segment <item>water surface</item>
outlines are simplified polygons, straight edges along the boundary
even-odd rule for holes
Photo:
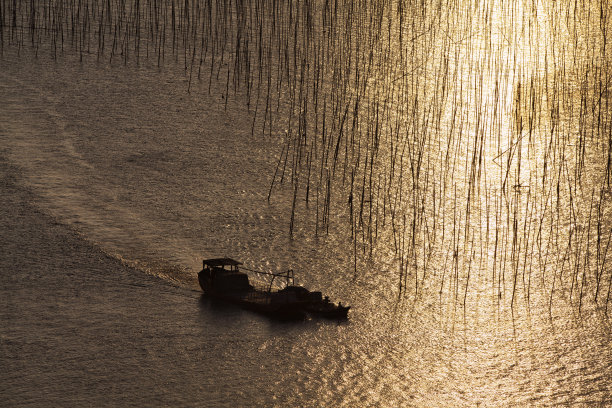
[[[182,26],[172,28],[168,11],[158,32],[142,8],[142,36],[134,14],[111,14],[98,32],[80,24],[80,36],[62,38],[40,34],[31,41],[27,29],[10,31],[3,19],[3,54],[0,60],[3,213],[3,299],[2,360],[9,367],[0,390],[10,405],[87,404],[99,405],[426,406],[606,405],[610,403],[610,325],[607,315],[611,276],[609,264],[609,106],[608,5],[604,2],[562,3],[486,2],[362,4],[360,11],[342,2],[332,9],[313,1],[266,8],[267,4],[212,4],[214,12],[175,13]],[[203,257],[234,256],[253,269],[295,270],[299,283],[352,306],[349,323],[314,321],[287,325],[201,298],[196,278]],[[68,32],[70,25],[40,15],[37,21]],[[112,50],[113,26],[127,39]],[[209,16],[221,17],[191,32],[188,27]],[[101,31],[107,35],[103,53],[97,50]]]

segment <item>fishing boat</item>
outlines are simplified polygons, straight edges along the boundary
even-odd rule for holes
[[[203,292],[209,297],[233,303],[250,310],[282,319],[302,319],[308,316],[314,316],[337,319],[346,319],[350,307],[332,303],[327,296],[323,298],[321,292],[316,291],[312,292],[294,283],[294,274],[291,269],[283,273],[262,272],[243,268],[248,271],[267,276],[270,280],[267,288],[257,288],[250,283],[248,274],[240,270],[241,262],[228,258],[203,259],[203,268],[198,274],[198,279]],[[283,280],[285,286],[281,289],[273,289],[273,284],[276,278]]]

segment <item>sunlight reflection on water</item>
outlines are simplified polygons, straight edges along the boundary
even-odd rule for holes
[[[184,70],[168,62],[166,69],[86,63],[76,65],[69,55],[56,61],[5,51],[1,79],[6,102],[1,110],[5,153],[23,172],[25,184],[41,197],[38,206],[77,230],[108,253],[179,286],[197,289],[195,274],[204,256],[233,256],[256,269],[295,269],[300,283],[353,305],[350,324],[316,326],[297,333],[291,344],[279,344],[273,331],[258,337],[261,351],[292,374],[274,384],[289,390],[288,405],[355,406],[544,405],[610,403],[610,363],[608,297],[612,275],[606,255],[610,236],[608,170],[610,120],[609,96],[610,56],[605,51],[608,2],[452,2],[443,7],[426,1],[420,7],[402,2],[365,5],[362,12],[341,1],[337,12],[314,13],[311,24],[326,30],[308,32],[308,14],[297,14],[294,29],[285,21],[291,2],[278,11],[279,32],[261,47],[265,52],[294,35],[293,65],[278,55],[278,73],[255,56],[227,61],[220,69],[258,60],[258,84],[288,81],[273,90],[274,103],[265,101],[266,88],[248,95],[242,87],[229,102],[225,80],[186,82]],[[282,185],[274,169],[286,168]],[[272,177],[275,182],[270,202],[266,201]],[[288,231],[293,219],[293,239]]]

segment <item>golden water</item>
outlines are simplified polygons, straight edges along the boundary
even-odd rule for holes
[[[611,403],[609,295],[611,279],[609,166],[612,114],[610,103],[610,5],[604,1],[576,2],[521,1],[393,2],[149,2],[121,3],[91,1],[76,9],[69,4],[35,1],[16,10],[14,25],[11,1],[0,1],[3,54],[0,63],[2,157],[19,185],[32,192],[31,205],[80,233],[79,240],[136,268],[113,279],[90,276],[79,262],[75,277],[57,278],[50,303],[70,303],[75,333],[54,337],[59,356],[68,354],[74,342],[86,340],[73,362],[58,358],[67,370],[55,376],[37,369],[28,353],[50,361],[27,339],[38,336],[34,319],[46,315],[21,280],[17,296],[4,301],[5,310],[29,310],[23,320],[6,311],[2,358],[12,366],[3,393],[13,405],[45,404],[30,384],[44,385],[58,403],[77,400],[102,403],[100,393],[119,404],[331,406],[429,406],[606,405]],[[201,299],[195,276],[203,257],[232,256],[254,269],[294,269],[300,283],[353,306],[347,325],[315,321],[287,326]],[[130,331],[110,340],[131,351],[95,357],[94,337],[86,328],[93,319],[105,334],[130,324],[135,316],[147,317],[137,330],[159,334],[142,337]],[[111,319],[98,321],[85,301],[67,296],[59,289],[65,284],[86,286],[81,273],[92,286],[108,285],[108,296],[100,300]],[[125,300],[140,279],[147,283],[145,300]],[[120,382],[104,371],[87,372],[89,367],[125,367]],[[54,264],[70,263],[75,255],[53,249]],[[92,390],[78,384],[72,373],[97,382]],[[102,271],[118,268],[100,261]],[[144,365],[152,375],[136,375]]]

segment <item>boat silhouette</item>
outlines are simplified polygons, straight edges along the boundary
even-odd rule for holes
[[[263,272],[242,268],[253,273],[264,275],[271,279],[267,288],[257,288],[250,283],[248,274],[239,270],[242,263],[230,258],[214,258],[203,260],[203,268],[198,274],[198,279],[204,294],[210,297],[236,304],[246,309],[281,319],[303,319],[308,316],[336,319],[347,319],[350,306],[345,306],[331,302],[327,296],[323,297],[320,291],[310,291],[303,287],[295,285],[293,270],[281,273]],[[273,284],[276,278],[284,280],[284,287],[280,289],[273,289]]]

